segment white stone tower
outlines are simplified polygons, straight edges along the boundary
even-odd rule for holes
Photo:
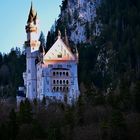
[[[26,27],[25,30],[26,28],[27,37],[27,41],[25,41],[26,60],[26,77],[27,75],[26,84],[26,97],[31,100],[32,100],[37,97],[37,77],[36,70],[37,72],[36,67],[36,59],[38,55],[39,45],[40,47],[40,42],[38,41],[39,35],[38,26],[37,13],[33,10],[32,3],[31,6]]]

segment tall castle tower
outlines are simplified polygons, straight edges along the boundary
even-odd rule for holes
[[[36,59],[38,55],[39,45],[40,47],[40,42],[38,40],[39,36],[38,25],[37,14],[33,9],[32,3],[31,6],[28,18],[26,27],[25,27],[27,35],[27,41],[25,41],[26,60],[26,78],[27,76],[26,83],[26,97],[30,99],[31,100],[32,100],[37,97],[37,77],[36,70],[37,72],[36,67]]]

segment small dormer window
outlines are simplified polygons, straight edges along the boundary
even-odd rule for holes
[[[59,58],[62,58],[62,53],[60,53],[56,56]]]

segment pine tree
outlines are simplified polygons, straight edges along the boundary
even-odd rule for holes
[[[18,129],[18,126],[17,117],[16,113],[14,109],[12,109],[9,115],[9,120],[8,124],[9,132],[9,136],[11,140],[15,140],[18,132],[19,127]]]
[[[20,106],[19,115],[19,119],[21,123],[31,123],[33,119],[32,108],[30,103],[28,99],[26,98],[27,99],[23,102],[24,101],[21,101]]]
[[[41,31],[39,39],[40,43],[40,47],[41,46],[45,48],[46,44],[45,46],[45,37],[43,32]]]

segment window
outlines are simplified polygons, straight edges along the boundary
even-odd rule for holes
[[[60,72],[60,77],[62,74],[62,72]]]
[[[66,84],[69,84],[69,82],[70,81],[66,80]]]
[[[62,84],[62,80],[60,80],[60,84]]]
[[[53,76],[55,76],[55,72],[53,72]]]
[[[65,87],[63,87],[63,92],[65,92]]]
[[[66,72],[66,76],[69,76],[69,74],[70,73]]]
[[[63,72],[64,77],[65,76],[65,72]]]
[[[59,58],[62,58],[62,53],[60,53],[56,56]]]
[[[65,80],[63,80],[63,84],[65,84]]]
[[[57,80],[57,84],[59,84],[59,80]]]
[[[56,83],[54,79],[53,82],[54,85]]]
[[[59,91],[59,87],[57,87],[56,91],[58,92]]]

